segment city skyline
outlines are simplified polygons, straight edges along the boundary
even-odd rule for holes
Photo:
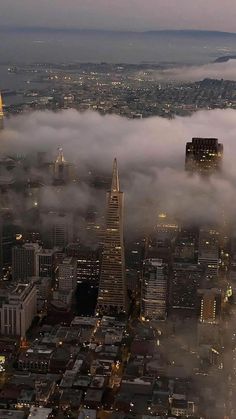
[[[59,113],[32,113],[27,116],[28,123],[23,115],[6,120],[5,128],[2,132],[2,146],[6,153],[12,156],[12,149],[18,155],[37,154],[39,143],[41,151],[45,151],[50,159],[57,154],[58,143],[63,146],[66,160],[76,165],[79,178],[86,179],[89,171],[109,177],[109,163],[116,155],[119,160],[122,176],[123,189],[129,192],[126,200],[127,222],[131,235],[142,218],[146,229],[150,230],[152,217],[157,208],[166,209],[174,216],[191,221],[197,219],[206,220],[217,219],[222,203],[222,198],[226,203],[226,210],[229,217],[233,217],[235,205],[235,188],[234,183],[235,175],[233,155],[234,146],[234,111],[217,111],[198,113],[191,117],[169,120],[154,118],[133,121],[108,115],[104,117],[91,112],[80,114],[73,110],[69,110]],[[204,182],[196,177],[189,177],[184,170],[185,158],[184,151],[186,142],[196,134],[203,137],[211,136],[213,123],[214,133],[225,146],[221,178],[216,174],[212,177],[211,182]],[[95,195],[92,187],[81,182],[67,187],[59,195],[49,188],[43,191],[41,198],[42,205],[57,210],[61,208],[61,202],[68,209],[77,206],[82,211],[87,204],[95,206],[100,214],[103,207],[103,199],[100,193]],[[150,215],[144,212],[145,202],[149,202]],[[42,173],[42,181],[48,183],[48,177],[47,173]],[[193,193],[195,198],[195,205],[192,199]],[[231,130],[227,130],[226,126],[231,126]],[[82,141],[86,136],[87,142]],[[168,195],[165,190],[171,191]]]
[[[137,0],[20,0],[1,0],[0,31],[3,38],[0,47],[0,419],[131,419],[235,419],[236,415],[236,223],[236,121],[236,5],[235,0]]]
[[[2,148],[0,163],[0,180],[1,196],[11,204],[20,204],[6,208],[2,206],[0,240],[2,286],[0,292],[2,303],[0,307],[1,345],[5,352],[0,361],[0,368],[6,369],[8,379],[3,381],[2,401],[8,400],[7,389],[14,389],[14,380],[28,381],[21,371],[32,373],[32,400],[22,407],[22,413],[34,412],[43,413],[45,418],[65,412],[72,416],[93,414],[94,419],[103,410],[111,419],[114,414],[132,413],[132,418],[145,414],[181,418],[206,419],[209,412],[216,419],[234,411],[234,403],[231,396],[231,384],[235,378],[224,380],[233,374],[224,357],[233,362],[234,352],[228,342],[234,337],[234,283],[235,265],[230,263],[235,257],[235,248],[231,242],[234,230],[228,227],[229,216],[234,206],[230,195],[231,210],[221,213],[221,204],[226,182],[224,170],[218,171],[218,159],[222,160],[226,137],[212,138],[194,138],[183,135],[183,124],[177,136],[178,121],[157,120],[137,118],[133,120],[115,117],[102,117],[90,112],[82,114],[68,111],[55,113],[34,113],[7,119],[1,132]],[[119,155],[122,178],[127,203],[124,207],[124,194],[121,190],[116,157],[113,161],[112,175],[109,167],[116,151]],[[5,350],[13,339],[17,349],[16,354],[12,350],[14,363],[10,370],[8,366],[10,359]],[[212,129],[207,117],[204,122],[196,116],[195,127],[201,125],[202,133]],[[210,404],[207,389],[213,390],[218,389],[217,406]],[[95,137],[91,138],[85,128],[87,121],[91,130],[91,115],[95,118]],[[192,173],[185,170],[185,151],[190,152]],[[42,399],[41,388],[47,381],[51,393]],[[25,145],[20,141],[21,155],[12,144],[24,137]],[[213,219],[209,211],[210,202],[215,211],[216,226],[212,227]],[[66,141],[61,146],[53,147],[60,139],[59,131]],[[212,201],[217,187],[219,195],[216,202]],[[162,121],[165,137],[159,135]],[[53,401],[58,391],[60,396],[59,403]],[[176,122],[171,135],[168,126]],[[151,125],[154,137],[147,137]],[[183,200],[188,196],[186,207],[183,212]],[[25,132],[29,126],[34,138]],[[136,130],[130,132],[127,142],[127,128]],[[170,141],[163,148],[163,138]],[[73,125],[72,137],[67,129]],[[72,164],[73,153],[79,153]],[[202,218],[199,209],[208,214]],[[128,213],[124,224],[124,208]],[[54,141],[49,143],[50,130]],[[10,149],[15,151],[15,155],[8,155]],[[146,140],[141,148],[144,131]],[[182,118],[185,123],[192,118]],[[227,329],[223,328],[227,317]],[[179,161],[177,149],[182,157]],[[133,222],[133,233],[129,230]],[[18,398],[27,396],[20,393]],[[197,210],[192,219],[192,211]],[[55,373],[58,378],[55,386]]]

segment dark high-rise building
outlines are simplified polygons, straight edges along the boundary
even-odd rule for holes
[[[218,171],[221,167],[223,155],[223,145],[215,138],[193,138],[191,142],[186,143],[186,151],[185,170],[192,172],[197,172],[201,174],[210,174]]]
[[[30,277],[35,276],[35,260],[36,252],[40,251],[40,246],[36,243],[27,243],[20,247],[16,246],[12,248],[12,273],[13,279],[17,281],[21,280],[25,280]]]
[[[76,280],[76,276],[77,264],[75,259],[67,257],[68,258],[64,258],[63,263],[59,264],[58,271],[58,289],[61,291],[68,292],[68,293],[75,290],[77,282]]]
[[[1,131],[4,127],[4,116],[3,107],[3,103],[1,93],[0,94],[0,129]]]
[[[166,266],[161,259],[148,259],[144,261],[142,284],[141,299],[141,317],[143,321],[156,320],[163,320],[166,318],[167,308],[167,281]]]
[[[41,249],[36,253],[36,257],[35,264],[36,264],[35,271],[37,277],[47,277],[51,278],[53,273],[54,255],[54,250],[50,249]]]
[[[68,243],[72,242],[73,234],[73,218],[72,214],[68,213],[50,211],[50,212],[42,214],[42,227],[43,239],[45,247],[50,248],[56,247],[63,248],[68,245]]]
[[[2,214],[0,217],[0,269],[7,268],[12,265],[12,247],[14,246],[17,229],[17,227],[13,224],[13,220],[11,216],[11,215],[6,214]]]
[[[217,280],[218,276],[220,260],[219,257],[219,251],[220,247],[219,242],[219,231],[214,228],[210,228],[206,227],[207,228],[201,228],[199,234],[198,262],[199,265],[205,268],[205,276],[207,280]]]
[[[97,312],[104,313],[126,312],[127,306],[127,296],[125,272],[124,244],[123,239],[123,206],[124,194],[120,191],[117,164],[116,158],[113,165],[113,170],[111,190],[107,194],[106,228],[105,231],[103,245],[102,262],[99,289],[97,307]]]
[[[138,292],[140,285],[140,279],[142,270],[143,262],[145,255],[145,238],[133,240],[126,243],[125,249],[126,271],[127,287],[130,292]]]
[[[174,244],[174,251],[173,255],[174,257],[174,261],[177,263],[195,263],[197,260],[197,252],[198,244],[197,246],[198,238],[198,229],[191,228],[187,227],[182,227],[181,230],[178,235]]]
[[[100,253],[99,249],[92,249],[86,246],[84,246],[79,243],[70,243],[66,248],[66,255],[70,257],[74,257],[77,261],[77,281],[81,282],[86,281],[92,281],[98,283],[99,279],[100,267]]]
[[[186,263],[173,263],[173,269],[170,288],[170,304],[172,309],[177,309],[197,311],[198,303],[198,290],[201,285],[203,277],[203,270],[200,266],[196,264]]]

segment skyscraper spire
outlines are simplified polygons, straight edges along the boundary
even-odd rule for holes
[[[58,155],[56,159],[56,163],[58,164],[62,164],[66,162],[64,156],[62,147],[59,147],[58,150]]]
[[[4,126],[4,118],[3,105],[2,96],[0,91],[0,130],[2,130]]]
[[[117,162],[115,158],[113,166],[113,172],[111,190],[107,194],[106,222],[106,226],[103,245],[102,260],[97,307],[97,313],[104,314],[113,314],[127,311],[127,294],[125,272],[124,241],[123,236],[123,207],[124,195],[119,188],[119,182],[117,166]]]
[[[117,159],[115,157],[113,164],[113,170],[112,179],[111,192],[119,192],[120,189],[119,184],[119,179],[117,163]]]

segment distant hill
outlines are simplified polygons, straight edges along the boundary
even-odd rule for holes
[[[221,63],[228,62],[230,60],[234,60],[236,59],[236,55],[226,55],[228,56],[223,56],[218,58],[213,62],[216,63]]]
[[[215,31],[199,30],[159,30],[135,31],[119,31],[96,29],[90,29],[70,28],[66,28],[36,27],[18,27],[2,26],[0,29],[1,32],[9,31],[18,32],[51,32],[77,33],[96,34],[110,34],[125,35],[130,34],[142,36],[145,35],[169,35],[180,36],[203,37],[228,37],[236,37],[236,33],[230,32]]]
[[[207,36],[216,37],[223,37],[227,36],[236,38],[236,33],[230,32],[215,31],[199,30],[158,30],[156,31],[146,31],[142,33],[145,34],[167,34],[165,35],[171,34],[169,35],[184,36],[203,37]]]

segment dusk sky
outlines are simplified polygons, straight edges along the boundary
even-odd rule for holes
[[[215,30],[236,32],[236,0],[230,0],[113,0],[0,0],[0,26],[37,27],[93,29],[136,30],[181,29],[198,29]]]

